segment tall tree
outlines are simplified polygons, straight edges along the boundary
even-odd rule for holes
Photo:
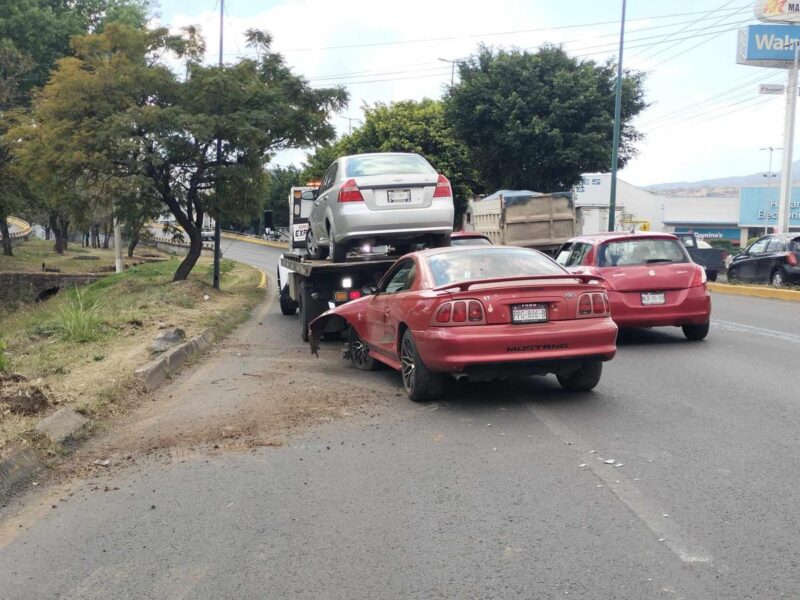
[[[446,116],[458,137],[469,147],[472,158],[487,192],[502,188],[548,191],[567,190],[579,182],[582,172],[609,171],[611,162],[616,68],[610,61],[603,64],[572,58],[560,47],[547,46],[533,53],[518,51],[494,51],[483,47],[475,56],[459,65],[460,81],[446,96]],[[635,153],[635,145],[642,137],[630,121],[645,108],[642,73],[626,71],[623,82],[620,163],[621,168]]]
[[[164,29],[141,30],[112,22],[99,33],[72,38],[74,57],[62,59],[34,105],[30,120],[12,130],[11,139],[20,141],[15,150],[20,159],[35,168],[46,168],[67,190],[83,177],[143,178],[189,236],[189,251],[175,273],[174,280],[186,279],[202,251],[201,229],[205,215],[232,217],[252,216],[261,206],[265,176],[264,167],[275,153],[286,148],[311,146],[330,140],[334,134],[328,115],[346,105],[347,93],[340,89],[315,89],[290,71],[280,55],[271,51],[268,33],[248,31],[248,42],[257,48],[259,59],[244,59],[223,67],[206,67],[190,59],[187,79],[180,79],[169,67],[165,59],[170,53],[184,55],[192,45]],[[220,157],[217,161],[217,140],[221,140]]]
[[[273,168],[268,171],[268,178],[266,186],[265,199],[264,206],[266,210],[272,210],[276,226],[282,227],[288,226],[289,222],[289,206],[288,199],[291,188],[297,186],[304,185],[305,181],[299,168],[290,165],[287,167],[279,167]]]

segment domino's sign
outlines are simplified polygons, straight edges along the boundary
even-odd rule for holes
[[[800,45],[800,26],[762,24],[749,26],[739,31],[737,54],[737,63],[746,65],[770,67],[787,68],[791,66],[795,57],[795,45]]]

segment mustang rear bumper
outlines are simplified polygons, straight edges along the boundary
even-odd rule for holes
[[[584,319],[521,325],[483,325],[452,327],[434,327],[413,333],[419,354],[426,366],[432,371],[454,373],[500,370],[504,372],[517,369],[532,375],[569,370],[588,360],[610,361],[616,353],[617,326],[608,318],[590,318]]]
[[[665,295],[665,304],[642,306],[641,292],[617,292],[611,290],[607,291],[611,307],[612,318],[619,327],[637,327],[701,325],[709,322],[711,311],[711,300],[707,288],[703,285],[679,290],[666,290]]]

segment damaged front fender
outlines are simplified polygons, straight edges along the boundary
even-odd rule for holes
[[[331,329],[345,329],[349,326],[354,328],[361,338],[366,337],[366,303],[371,299],[368,297],[352,301],[325,312],[309,324],[309,344],[312,354],[318,356],[322,334]]]

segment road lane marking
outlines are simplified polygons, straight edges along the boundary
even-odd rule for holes
[[[712,326],[726,331],[750,333],[793,343],[800,343],[800,335],[774,330],[742,324],[730,321],[712,319]]]
[[[659,509],[659,502],[647,496],[617,468],[597,460],[598,454],[589,452],[594,448],[572,431],[545,407],[531,404],[523,399],[518,399],[548,430],[566,445],[570,445],[576,452],[581,463],[586,465],[584,469],[589,470],[604,483],[607,488],[649,529],[684,563],[708,563],[712,560],[711,556],[701,545],[686,534],[672,517],[664,517],[671,511]]]

